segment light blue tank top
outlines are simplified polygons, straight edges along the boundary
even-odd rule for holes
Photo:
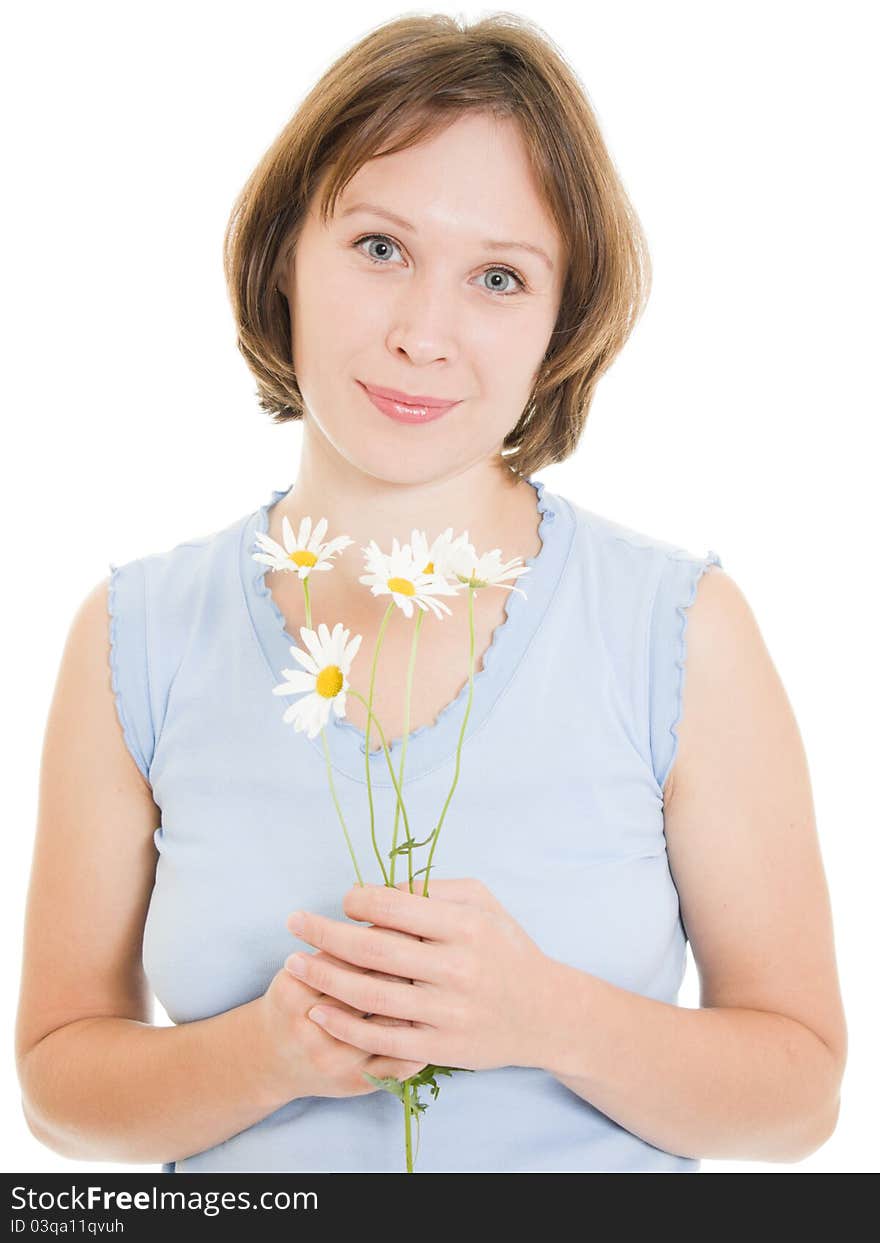
[[[675,759],[684,672],[687,613],[703,570],[722,563],[716,552],[700,557],[588,511],[531,479],[540,515],[541,548],[520,583],[528,598],[507,591],[506,614],[475,677],[459,778],[432,863],[432,878],[479,877],[546,954],[625,989],[675,1004],[686,964],[686,936],[665,851],[662,787]],[[174,1024],[200,1020],[258,998],[292,951],[313,948],[289,934],[285,919],[296,907],[344,921],[341,899],[356,879],[329,788],[321,735],[311,740],[281,719],[292,698],[272,695],[295,643],[252,555],[284,488],[257,510],[212,535],[111,567],[111,682],[125,740],[162,813],[154,838],[159,857],[144,933],[143,964],[152,989]],[[622,1127],[543,1070],[514,1066],[443,1077],[436,1102],[426,1090],[415,1172],[697,1171],[701,1162],[661,1150]],[[357,1098],[297,1098],[223,1143],[162,1166],[163,1172],[405,1172],[403,1106],[392,1094],[379,1090]],[[468,690],[466,675],[459,696],[408,738],[404,790],[413,834],[422,841],[449,793]],[[365,881],[381,882],[371,845],[366,793],[364,733],[332,712],[326,731],[336,790]],[[377,827],[393,824],[394,790],[380,751],[370,757]],[[323,619],[319,583],[312,603],[315,625]],[[371,652],[359,671],[366,692]],[[390,750],[397,769],[402,740],[395,739]],[[418,658],[429,653],[429,622]]]

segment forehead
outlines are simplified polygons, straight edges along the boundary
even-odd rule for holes
[[[559,257],[557,229],[545,204],[529,160],[528,149],[516,121],[474,113],[461,116],[436,133],[401,151],[375,156],[362,165],[340,194],[335,210],[335,219],[343,219],[354,205],[365,202],[382,207],[412,223],[420,234],[456,232],[462,239],[506,238],[530,241],[546,250],[554,261]]]

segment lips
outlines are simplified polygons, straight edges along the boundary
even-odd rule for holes
[[[390,397],[385,394],[399,392],[375,386],[368,386],[357,380],[358,384],[372,404],[384,414],[398,422],[413,424],[431,422],[441,417],[460,402],[458,401],[444,402],[436,398],[416,398],[411,395]]]
[[[447,407],[457,403],[458,399],[447,399],[440,397],[410,394],[397,390],[380,386],[363,384],[364,388],[373,395],[397,402],[412,407]]]

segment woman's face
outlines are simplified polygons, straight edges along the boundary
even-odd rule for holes
[[[559,235],[537,192],[517,124],[469,112],[431,139],[401,152],[369,160],[346,186],[326,227],[312,204],[287,272],[278,281],[291,306],[293,359],[309,422],[352,466],[389,482],[421,483],[453,475],[496,454],[525,407],[555,324],[562,288],[564,256]],[[361,384],[460,402],[440,417],[421,424],[398,422],[372,404]],[[546,258],[512,243],[526,244],[545,252]]]

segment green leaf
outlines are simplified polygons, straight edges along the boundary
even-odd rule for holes
[[[417,1125],[416,1151],[413,1161],[417,1160],[420,1143],[420,1116],[426,1109],[428,1105],[419,1098],[419,1087],[430,1086],[433,1101],[437,1099],[439,1092],[439,1086],[436,1081],[436,1075],[450,1076],[455,1072],[474,1073],[470,1068],[446,1067],[428,1064],[407,1081],[401,1081],[392,1077],[378,1078],[365,1071],[361,1072],[363,1076],[377,1087],[390,1092],[405,1105],[404,1090],[404,1083],[408,1082],[410,1089],[410,1108]]]
[[[416,848],[425,845],[430,842],[436,832],[436,826],[424,841],[420,842],[412,838],[408,838],[402,843],[396,847],[393,847],[388,853],[389,857],[396,855],[409,853]]]
[[[404,1096],[403,1082],[393,1077],[382,1078],[378,1078],[365,1071],[361,1071],[362,1075],[376,1087],[390,1092],[403,1102]]]
[[[464,1073],[475,1073],[469,1068],[446,1067],[429,1064],[409,1079],[411,1087],[430,1086],[433,1099],[436,1099],[439,1093],[439,1086],[436,1081],[435,1075],[443,1075],[450,1076],[456,1071]]]

